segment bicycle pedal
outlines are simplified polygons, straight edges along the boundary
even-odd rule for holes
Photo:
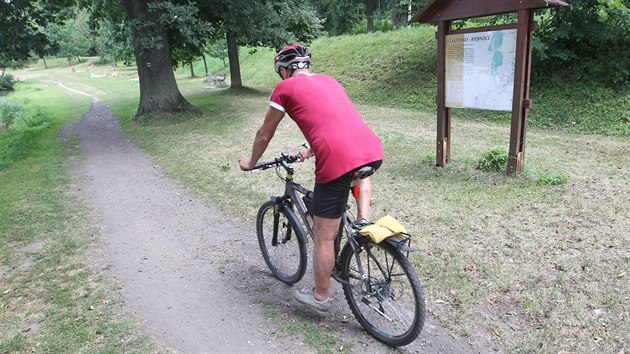
[[[365,227],[369,225],[373,224],[373,223],[363,218],[362,219],[356,220],[352,222],[352,228],[356,230],[360,230]]]

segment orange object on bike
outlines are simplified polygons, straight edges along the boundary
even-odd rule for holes
[[[354,185],[351,187],[352,193],[354,198],[358,198],[360,193],[360,190],[358,185]]]

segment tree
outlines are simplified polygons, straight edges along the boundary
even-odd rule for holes
[[[537,32],[535,58],[538,62],[537,66],[542,68],[544,73],[558,72],[573,76],[580,73],[593,80],[620,85],[630,83],[630,24],[630,3],[626,0],[571,0],[571,9],[562,9],[546,12],[539,18],[539,28]]]
[[[112,28],[117,31],[115,38],[122,38],[127,29],[131,34],[134,54],[136,61],[140,86],[140,100],[135,119],[149,118],[158,113],[199,112],[197,108],[184,99],[180,92],[175,79],[172,55],[179,49],[190,45],[190,52],[199,44],[197,36],[204,35],[211,28],[210,24],[198,22],[197,9],[192,3],[186,2],[154,0],[123,0],[119,2],[108,0],[77,0],[80,6],[88,9],[93,19],[92,24],[96,26],[106,21],[117,25]]]
[[[51,1],[43,3],[39,1],[13,0],[1,0],[0,5],[0,47],[0,68],[4,72],[7,67],[13,67],[22,63],[35,55],[41,55],[54,54],[57,48],[53,45],[44,32],[46,27],[57,20],[62,12],[63,4],[56,1]]]
[[[390,4],[390,8],[393,27],[395,29],[407,24],[410,19],[418,12],[428,4],[430,0],[391,0]]]
[[[165,27],[169,27],[178,22],[178,16],[166,11],[170,5],[176,6],[167,1],[159,3],[147,0],[123,0],[123,6],[130,22],[134,39],[134,50],[138,71],[140,86],[140,100],[136,115],[137,119],[149,117],[154,113],[199,112],[199,110],[187,101],[180,93],[174,75],[169,42],[169,36]]]
[[[157,11],[160,15],[159,26],[165,29],[168,37],[169,43],[175,43],[171,50],[171,55],[175,63],[184,63],[190,65],[191,72],[191,76],[195,77],[192,63],[194,60],[203,56],[206,44],[213,33],[213,27],[208,23],[199,19],[198,14],[198,8],[190,4],[183,4],[177,5],[170,2],[151,3],[150,7],[152,11]]]
[[[206,52],[210,57],[217,58],[222,61],[223,67],[227,67],[226,60],[228,55],[226,41],[215,40],[209,44],[206,48]]]
[[[322,22],[318,17],[314,9],[309,3],[289,0],[213,0],[204,2],[198,5],[203,18],[217,27],[217,35],[222,34],[226,40],[230,69],[231,88],[242,88],[238,53],[238,46],[267,47],[278,49],[289,43],[298,42],[308,43],[321,34]]]
[[[99,21],[98,30],[98,36],[96,37],[95,46],[97,54],[101,56],[101,60],[110,59],[116,62],[130,63],[134,54],[132,35],[129,27],[125,21],[118,21],[116,24],[109,19],[104,19]]]
[[[63,24],[54,23],[49,26],[48,33],[48,39],[57,45],[58,50],[57,54],[67,59],[70,64],[74,58],[80,63],[80,57],[87,55],[89,50],[94,46],[94,39],[92,34],[88,25],[88,14],[84,11],[79,11],[75,17],[65,20]]]
[[[323,30],[333,36],[350,33],[352,27],[362,19],[362,7],[365,0],[337,1],[339,0],[312,0],[312,3],[316,10],[319,17],[323,19]]]
[[[374,12],[374,5],[375,0],[365,0],[366,15],[367,23],[367,32],[370,33],[374,31],[374,20],[373,16]]]

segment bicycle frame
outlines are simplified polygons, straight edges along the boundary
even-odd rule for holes
[[[281,209],[291,209],[295,208],[305,230],[314,242],[316,236],[313,228],[314,222],[313,216],[308,214],[308,209],[301,197],[312,195],[312,191],[293,180],[294,169],[287,164],[283,159],[277,162],[286,170],[286,175],[283,179],[285,183],[284,195],[280,196],[271,197],[271,201],[275,203],[274,214],[274,227],[272,240],[272,244],[276,246],[279,218]],[[335,269],[339,268],[337,262],[341,248],[341,242],[344,234],[347,235],[346,242],[352,249],[357,262],[359,272],[363,275],[364,272],[362,263],[357,251],[359,245],[356,239],[349,235],[357,235],[351,224],[351,219],[347,212],[341,218],[340,229],[335,241],[335,258],[336,260]],[[341,279],[337,274],[333,273],[332,277],[338,282],[348,286],[355,287],[345,280]],[[304,239],[305,243],[308,243],[308,239]],[[301,237],[298,232],[298,237]],[[368,278],[364,275],[363,278]]]
[[[282,153],[281,157],[256,167],[256,169],[266,169],[272,167],[279,168],[281,165],[287,174],[283,177],[277,172],[278,176],[285,182],[285,187],[284,194],[280,196],[271,197],[271,201],[275,204],[272,244],[276,246],[277,242],[278,225],[281,211],[285,211],[285,215],[289,213],[295,214],[296,209],[304,229],[314,242],[316,236],[313,228],[314,222],[313,216],[308,214],[308,210],[301,197],[312,195],[312,191],[294,181],[294,168],[289,166],[288,162],[296,162],[300,158],[297,156],[292,156],[287,153]],[[357,251],[359,247],[359,242],[356,238],[357,232],[351,225],[351,218],[349,214],[348,207],[341,219],[340,229],[335,242],[335,258],[336,260],[335,269],[339,268],[337,262],[341,249],[341,242],[344,234],[347,235],[346,240],[346,244],[350,246],[357,261],[357,268],[364,278],[366,277],[361,260]],[[417,251],[410,247],[410,238],[400,240],[390,237],[383,241],[392,243],[400,250],[407,253]],[[348,282],[340,278],[333,272],[333,278],[340,283],[352,286]],[[308,242],[308,237],[302,233],[296,231],[298,237],[303,237],[306,245]]]
[[[395,345],[405,345],[416,339],[423,326],[425,306],[419,281],[407,257],[409,252],[415,251],[410,245],[410,235],[403,233],[393,234],[376,244],[372,237],[360,233],[360,226],[355,224],[351,209],[348,205],[341,219],[337,236],[334,243],[335,261],[331,277],[343,286],[344,293],[352,311],[359,322],[370,334],[386,344]],[[308,198],[312,198],[312,191],[294,181],[294,169],[288,164],[299,161],[300,157],[282,153],[280,157],[268,162],[261,163],[254,168],[263,170],[274,166],[277,176],[285,183],[284,194],[277,196],[273,196],[261,206],[257,219],[258,240],[266,262],[276,278],[288,285],[294,284],[300,281],[306,269],[308,258],[306,252],[309,236],[315,242],[314,217],[309,214],[312,210]],[[284,273],[285,267],[280,257],[274,260],[275,251],[270,252],[269,241],[280,250],[277,254],[282,255],[284,248],[294,252],[297,245],[297,253],[287,253],[291,257],[298,256],[297,262],[288,265],[297,265],[297,268],[290,268],[292,273]],[[394,284],[401,284],[406,291],[395,294],[401,295],[402,305],[397,305],[389,301],[398,301],[399,296],[395,296]],[[411,305],[413,313],[400,312],[399,307]],[[367,177],[358,172],[359,178]],[[286,174],[279,170],[280,166],[285,170]],[[365,312],[364,308],[370,308],[369,313]],[[342,249],[344,234],[346,239]],[[289,241],[293,239],[298,244]]]

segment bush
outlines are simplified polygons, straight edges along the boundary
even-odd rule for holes
[[[507,168],[508,157],[508,153],[504,150],[500,148],[496,148],[483,154],[481,158],[478,160],[476,168],[479,170],[486,172],[499,172]]]
[[[16,120],[9,130],[0,132],[0,170],[5,168],[14,162],[27,155],[36,144],[38,136],[51,125],[40,114],[23,116]]]
[[[568,77],[581,77],[586,81],[596,81],[608,86],[612,85],[619,87],[630,82],[630,47],[628,43],[630,39],[630,27],[627,22],[630,17],[630,8],[627,1],[581,0],[572,0],[570,9],[560,9],[540,15],[536,39],[534,60],[535,66],[543,68],[541,74],[545,76],[560,72]]]
[[[393,25],[391,19],[374,19],[373,26],[373,32],[385,32],[393,30]],[[362,21],[355,24],[350,31],[350,34],[356,35],[359,34],[363,34],[367,33],[367,20],[363,19]]]
[[[15,120],[20,119],[23,115],[23,109],[22,105],[18,102],[12,100],[0,98],[0,121],[4,126],[5,129],[9,129],[11,125]]]
[[[13,76],[5,73],[3,76],[0,76],[0,91],[5,91],[12,90],[14,85]]]
[[[565,173],[559,172],[545,172],[537,173],[527,169],[523,171],[522,175],[525,179],[534,183],[539,186],[555,186],[564,185],[568,183],[570,179]]]
[[[569,177],[563,173],[556,173],[550,174],[552,173],[549,174],[543,174],[539,176],[536,182],[538,185],[547,186],[552,186],[563,185],[569,182]]]

